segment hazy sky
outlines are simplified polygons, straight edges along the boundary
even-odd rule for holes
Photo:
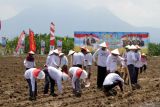
[[[30,8],[32,8],[38,5],[39,7],[42,6],[53,6],[53,9],[56,5],[56,7],[63,6],[67,5],[66,9],[73,5],[83,9],[90,9],[100,7],[106,8],[110,10],[113,14],[117,16],[122,20],[132,25],[140,27],[143,27],[148,26],[146,27],[160,28],[160,0],[0,0],[0,20],[6,20],[11,18],[15,16],[21,12],[25,9]]]

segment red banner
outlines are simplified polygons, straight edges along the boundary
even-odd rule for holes
[[[30,50],[31,51],[35,52],[36,50],[36,45],[34,37],[34,32],[33,31],[29,29],[29,38]]]

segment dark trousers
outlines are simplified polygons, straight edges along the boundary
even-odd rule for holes
[[[130,78],[131,80],[131,84],[135,84],[135,68],[133,64],[129,64],[131,65],[128,65],[128,69]]]
[[[80,79],[78,77],[75,82],[75,91],[77,92],[81,92],[81,88]]]
[[[47,94],[49,89],[49,84],[50,86],[50,93],[53,94],[54,92],[55,81],[49,76],[48,72],[45,72],[45,83],[44,90],[44,94]]]
[[[37,82],[35,80],[35,90],[33,95],[33,93],[32,89],[31,80],[30,79],[26,79],[27,82],[29,87],[29,96],[32,97],[38,96],[37,95]],[[35,96],[34,95],[35,94]]]
[[[44,90],[44,94],[47,94],[49,89],[50,79],[48,72],[49,71],[45,72],[45,81]]]
[[[104,67],[98,66],[97,75],[97,88],[102,88],[103,84],[105,78],[107,73],[106,72],[106,67]]]
[[[119,85],[119,86],[122,92],[123,90],[121,81],[117,81],[112,84],[110,85],[105,85],[103,86],[104,90],[104,92],[107,92],[116,86]]]
[[[139,68],[135,67],[135,76],[134,83],[136,83],[137,85],[138,77]]]
[[[145,72],[147,68],[146,64],[145,66],[144,64],[141,68],[140,66],[140,73],[142,73],[144,71]]]

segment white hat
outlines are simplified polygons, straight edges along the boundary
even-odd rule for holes
[[[47,55],[52,55],[54,52],[54,50],[50,50],[49,54]]]
[[[70,50],[68,56],[72,55],[72,54],[76,52],[72,50]]]
[[[28,53],[34,55],[35,53],[33,51],[29,51]]]
[[[87,49],[84,45],[83,47],[82,45],[81,50],[83,50],[87,51]]]
[[[104,42],[99,45],[101,47],[107,47],[106,43]]]
[[[65,81],[69,80],[69,77],[66,73],[62,72],[62,77],[63,81]]]
[[[89,53],[91,51],[88,49],[85,50]]]
[[[141,49],[139,45],[135,45],[135,46],[137,49]]]
[[[117,49],[113,49],[115,50],[111,51],[112,54],[120,55],[119,50]]]
[[[64,53],[60,53],[59,56],[65,55],[64,54]]]
[[[58,49],[53,50],[53,53],[59,54],[59,53]]]
[[[132,45],[128,48],[131,50],[133,50],[137,49],[136,46]]]
[[[127,49],[129,49],[130,45],[128,45],[124,47]]]
[[[146,54],[144,53],[142,53],[142,56],[146,56]]]

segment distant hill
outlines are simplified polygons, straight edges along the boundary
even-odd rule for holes
[[[58,7],[43,7],[40,9],[38,9],[39,7],[32,8],[25,10],[16,16],[11,19],[1,22],[3,23],[2,30],[0,34],[2,35],[6,35],[12,38],[19,35],[22,30],[24,30],[28,31],[29,28],[34,29],[32,30],[36,33],[49,33],[49,28],[51,20],[55,23],[56,27],[56,35],[60,35],[64,36],[68,35],[69,36],[73,36],[75,30],[76,31],[101,31],[114,32],[119,31],[124,32],[122,31],[129,32],[149,32],[151,36],[151,41],[158,42],[158,37],[160,34],[160,29],[152,28],[148,27],[144,27],[138,28],[140,27],[135,27],[123,21],[113,14],[108,10],[105,8],[97,8],[90,10],[83,10],[73,6],[72,8],[68,8],[66,7],[62,8]]]

